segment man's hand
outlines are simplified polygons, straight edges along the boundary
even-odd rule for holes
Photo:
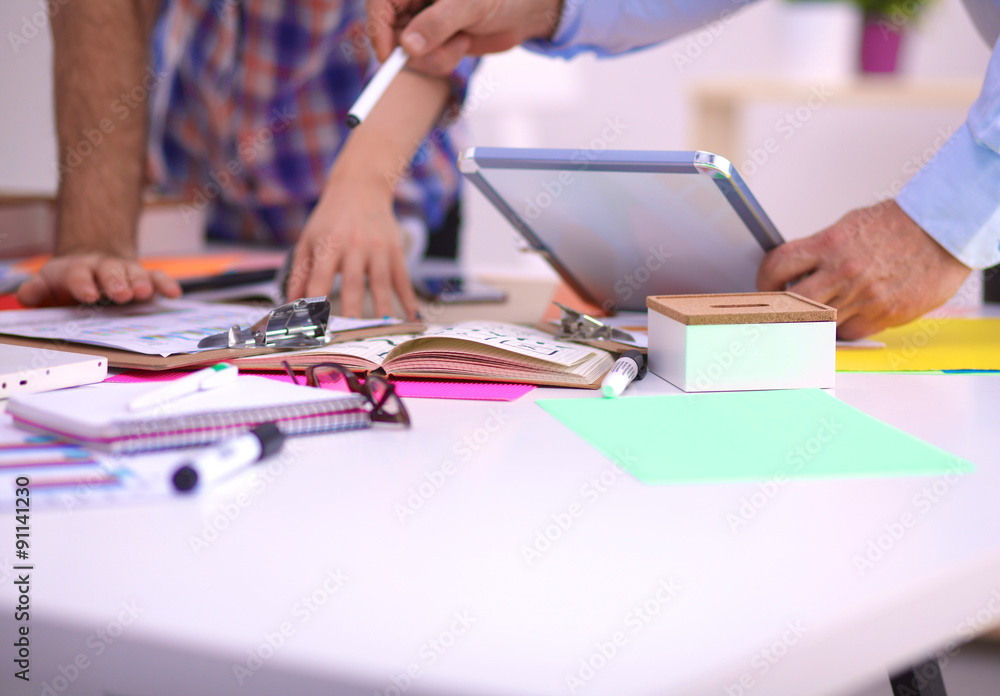
[[[58,153],[71,153],[82,133],[103,132],[102,139],[76,163],[60,157],[56,220],[56,254],[37,275],[23,283],[17,297],[25,305],[95,302],[103,297],[117,303],[148,299],[156,292],[173,297],[181,293],[178,285],[163,274],[146,272],[135,260],[137,222],[139,217],[144,176],[149,99],[144,98],[122,116],[112,106],[138,87],[148,91],[145,73],[152,29],[162,0],[107,0],[89,3],[62,3],[61,11],[52,13],[54,88]]]
[[[443,75],[451,72],[465,55],[479,55],[504,51],[532,38],[550,38],[557,27],[563,0],[438,0],[428,6],[423,0],[366,0],[369,34],[379,60],[385,60],[398,42],[411,56],[408,67],[433,75]]]
[[[394,216],[391,192],[383,185],[363,185],[355,181],[333,181],[312,213],[294,251],[293,264],[287,283],[287,296],[289,301],[302,297],[325,296],[329,294],[336,274],[341,273],[340,315],[360,318],[366,282],[371,293],[376,317],[395,315],[393,295],[398,297],[408,319],[413,320],[417,312],[417,303],[407,270],[400,228]]]
[[[834,307],[838,310],[838,336],[845,339],[861,338],[886,328],[906,323],[941,305],[955,293],[970,273],[969,269],[923,231],[895,202],[890,200],[873,206],[852,211],[832,226],[810,237],[786,243],[768,253],[758,271],[757,286],[762,291],[783,290],[786,283],[796,282],[789,290]]]
[[[180,297],[181,290],[177,282],[161,271],[147,271],[137,261],[99,253],[82,253],[54,257],[45,263],[38,273],[22,283],[17,293],[17,300],[25,306],[60,305],[79,303],[95,303],[103,297],[119,304],[151,299],[156,292],[169,297]]]

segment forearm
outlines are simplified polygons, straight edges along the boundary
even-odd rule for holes
[[[290,299],[327,294],[337,274],[342,276],[339,312],[345,316],[360,316],[365,287],[370,291],[376,316],[394,314],[393,295],[399,300],[406,317],[416,318],[417,304],[407,271],[403,240],[393,210],[394,193],[398,180],[407,174],[414,154],[440,116],[450,94],[450,81],[403,70],[394,80],[364,121],[353,130],[342,148],[328,177],[324,191],[296,246],[293,267],[289,275],[287,294]]]
[[[971,268],[985,268],[1000,263],[1000,162],[1000,44],[994,50],[980,96],[970,109],[968,119],[945,143],[934,143],[940,148],[933,158],[898,192],[892,190],[900,207],[927,233],[961,262]]]
[[[330,174],[327,187],[359,183],[391,198],[396,184],[407,173],[411,159],[424,139],[439,120],[449,96],[449,83],[447,79],[427,76],[404,69],[394,80],[364,122],[353,130],[341,151]]]
[[[160,0],[103,0],[60,4],[58,12],[52,12],[56,125],[59,150],[59,183],[57,207],[56,254],[99,252],[126,257],[135,256],[135,239],[144,173],[149,77],[146,72],[148,39]]]

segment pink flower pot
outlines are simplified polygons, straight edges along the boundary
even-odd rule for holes
[[[887,18],[879,15],[866,15],[864,19],[860,61],[862,73],[894,73],[897,69],[897,62],[902,36],[902,28]]]

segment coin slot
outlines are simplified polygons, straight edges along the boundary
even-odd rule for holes
[[[743,304],[721,305],[712,305],[709,307],[716,308],[740,308],[763,307],[767,307],[770,305],[765,303],[766,304]]]

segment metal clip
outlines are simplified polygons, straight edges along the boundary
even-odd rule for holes
[[[206,337],[199,342],[199,348],[258,348],[262,347],[303,348],[317,347],[326,344],[326,334],[331,308],[329,300],[325,296],[300,299],[276,308],[250,327],[245,328],[235,325],[225,332]]]
[[[560,330],[556,335],[556,339],[571,340],[607,340],[632,343],[635,341],[632,335],[625,331],[605,324],[597,319],[572,309],[558,302],[552,302],[560,308],[563,314],[560,324]]]

